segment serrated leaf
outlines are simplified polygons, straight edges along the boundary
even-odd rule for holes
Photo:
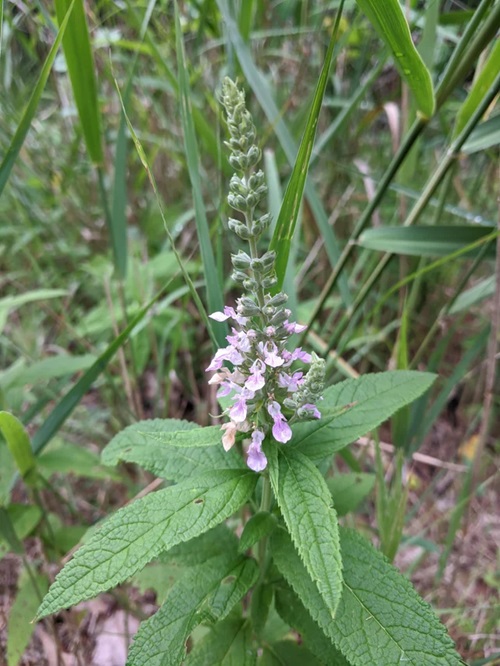
[[[38,614],[39,618],[94,596],[124,581],[163,551],[203,533],[225,520],[246,501],[254,489],[258,476],[251,472],[238,470],[215,470],[178,485],[153,493],[120,510],[108,519],[77,552],[74,557],[60,572],[41,605]]]
[[[318,657],[325,666],[352,666],[341,652],[337,649],[313,619],[293,590],[283,583],[276,591],[275,596],[275,602],[277,611],[282,619],[285,621],[299,633],[306,646]]]
[[[326,482],[332,496],[334,506],[339,516],[343,516],[350,512],[355,510],[365,497],[370,493],[374,486],[375,482],[375,474],[354,473],[337,474],[330,478],[328,478]]]
[[[428,604],[419,597],[409,581],[388,563],[387,559],[356,532],[341,527],[340,536],[344,572],[343,591],[335,622],[331,621],[330,611],[310,579],[287,533],[283,530],[275,531],[271,541],[272,552],[275,564],[287,580],[311,615],[323,631],[354,666],[365,666],[369,664],[397,664],[404,663],[410,666],[458,666],[462,663],[454,648],[453,643]],[[290,604],[281,597],[280,604]]]
[[[257,662],[258,666],[323,666],[323,662],[320,662],[304,645],[300,645],[290,640],[284,640],[266,647],[262,655]],[[335,666],[331,661],[328,666]]]
[[[40,597],[48,590],[48,581],[46,577],[35,572],[30,576],[24,571],[20,578],[18,590],[14,601],[10,609],[7,630],[7,666],[17,666],[26,648],[35,629],[35,624],[31,620],[39,604]]]
[[[2,411],[0,414],[0,431],[4,438],[19,471],[22,477],[27,481],[35,470],[36,466],[36,461],[31,446],[30,439],[27,432],[22,424],[18,419],[8,412]]]
[[[138,422],[126,428],[115,436],[102,452],[102,462],[107,465],[116,465],[120,461],[136,463],[158,476],[174,481],[180,481],[209,469],[235,469],[244,467],[244,461],[235,449],[225,453],[221,441],[221,432],[219,427],[202,428],[191,422],[174,419],[156,419]]]
[[[328,388],[324,394],[324,400],[320,405],[322,419],[299,423],[292,427],[293,438],[289,446],[299,449],[315,462],[334,453],[379,425],[403,406],[411,402],[427,390],[436,378],[435,374],[410,371],[393,371],[365,375],[357,379],[350,379]],[[338,415],[338,407],[351,404],[351,408]]]
[[[249,549],[264,537],[269,535],[277,525],[277,519],[273,514],[266,512],[259,512],[252,516],[246,524],[241,535],[238,550],[242,553]]]
[[[186,666],[223,666],[255,666],[256,660],[256,653],[252,641],[252,634],[251,627],[248,621],[238,619],[228,618],[214,627],[210,633],[197,644],[185,662]]]
[[[272,487],[289,533],[311,579],[318,590],[324,603],[329,610],[331,620],[333,619],[339,602],[342,588],[342,566],[336,514],[332,504],[332,498],[324,479],[313,463],[297,450],[281,447],[278,456],[270,456],[269,470]]]
[[[186,640],[191,632],[200,622],[208,620],[212,622],[225,618],[232,608],[248,590],[258,576],[258,567],[255,560],[240,557],[237,561],[233,561],[225,555],[207,563],[189,570],[171,589],[164,604],[156,614],[141,625],[129,653],[127,664],[131,666],[177,666],[183,659],[186,648]]]

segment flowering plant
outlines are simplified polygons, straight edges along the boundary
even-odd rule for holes
[[[233,406],[227,410],[230,420],[221,427],[225,431],[222,442],[226,451],[234,445],[236,432],[251,433],[251,441],[247,453],[247,464],[253,471],[262,472],[268,463],[262,448],[263,443],[270,430],[273,440],[285,444],[293,437],[289,421],[311,418],[320,418],[321,414],[314,403],[320,398],[324,380],[324,361],[298,348],[290,352],[286,347],[291,335],[305,331],[306,327],[290,321],[291,311],[283,307],[288,298],[282,291],[273,296],[265,291],[275,286],[277,281],[274,273],[275,253],[269,250],[259,257],[258,240],[269,224],[270,216],[265,214],[255,219],[255,210],[267,191],[263,172],[255,169],[260,157],[260,151],[255,142],[255,128],[245,104],[244,94],[227,76],[223,83],[222,99],[227,115],[227,122],[231,138],[227,144],[231,150],[230,163],[239,172],[231,178],[228,203],[243,214],[244,222],[230,218],[228,227],[249,243],[250,254],[241,251],[232,256],[233,278],[250,292],[240,298],[236,309],[226,306],[223,312],[216,312],[210,315],[216,322],[231,320],[236,326],[227,337],[228,346],[217,351],[206,371],[216,371],[208,383],[219,385],[218,397],[233,396]],[[290,369],[295,360],[312,365],[307,374]],[[222,364],[227,361],[234,367],[232,371]],[[290,420],[285,416],[284,411],[290,412]]]
[[[244,219],[229,219],[229,228],[249,244],[249,251],[233,254],[234,279],[245,291],[235,304],[211,315],[215,321],[233,323],[227,346],[217,351],[207,369],[222,401],[230,400],[222,430],[172,419],[137,422],[117,435],[103,451],[103,462],[111,465],[123,461],[135,463],[173,483],[122,508],[91,533],[57,577],[38,610],[40,618],[94,596],[128,580],[138,582],[139,572],[147,566],[168,584],[164,602],[154,616],[142,623],[131,647],[127,663],[132,666],[237,664],[241,665],[310,664],[367,666],[400,664],[448,666],[461,663],[443,626],[406,580],[361,535],[340,526],[335,508],[336,477],[325,479],[318,466],[328,471],[332,456],[425,391],[434,379],[434,375],[406,371],[386,372],[345,381],[324,390],[324,361],[290,344],[293,336],[304,328],[291,320],[284,293],[272,293],[276,285],[274,252],[259,253],[259,242],[270,221],[268,214],[255,215],[266,190],[264,173],[255,169],[261,154],[255,142],[255,129],[242,92],[227,78],[222,93],[229,129],[230,163],[237,172],[231,179],[229,201]],[[246,462],[233,445],[240,436],[246,448]]]

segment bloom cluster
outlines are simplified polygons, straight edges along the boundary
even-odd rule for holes
[[[223,84],[222,100],[226,110],[230,139],[227,144],[231,150],[230,162],[239,174],[232,175],[228,203],[242,214],[243,220],[231,218],[228,223],[230,229],[250,244],[250,254],[240,251],[232,257],[234,279],[247,293],[238,300],[236,309],[226,306],[223,312],[216,312],[210,315],[216,322],[231,321],[231,334],[226,337],[228,345],[217,351],[206,371],[215,372],[208,383],[219,385],[217,397],[232,397],[232,406],[225,411],[231,420],[222,426],[224,434],[221,440],[226,451],[234,445],[237,432],[248,433],[247,465],[258,473],[266,468],[267,459],[261,445],[269,434],[278,442],[286,444],[292,437],[290,423],[299,419],[321,418],[315,402],[321,399],[324,377],[324,361],[298,347],[290,351],[287,347],[290,337],[307,328],[289,320],[292,312],[284,307],[288,297],[282,292],[272,295],[268,292],[277,284],[275,272],[275,252],[269,251],[259,257],[257,249],[257,240],[269,225],[269,215],[255,216],[255,210],[267,191],[262,171],[254,170],[260,158],[260,150],[255,144],[255,127],[245,105],[244,95],[231,80],[226,78]],[[311,365],[307,373],[291,368],[296,361]]]

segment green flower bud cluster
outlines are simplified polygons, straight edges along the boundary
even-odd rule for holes
[[[293,399],[287,398],[284,402],[285,406],[291,409],[296,410],[297,418],[309,418],[313,410],[310,406],[314,406],[317,402],[321,400],[324,389],[325,377],[325,360],[319,357],[312,351],[311,358],[311,364],[302,384],[294,395]]]
[[[244,93],[238,89],[235,83],[226,77],[222,85],[222,102],[226,111],[230,140],[225,144],[231,149],[230,163],[237,172],[232,177],[230,181],[228,200],[229,205],[242,214],[243,219],[229,218],[228,228],[250,244],[250,255],[243,252],[231,256],[234,269],[232,277],[237,283],[241,284],[246,292],[255,297],[254,305],[266,319],[271,318],[263,311],[266,304],[265,294],[277,284],[275,273],[275,252],[267,252],[259,258],[257,251],[257,241],[270,225],[271,217],[268,213],[256,215],[256,208],[268,192],[263,171],[256,168],[261,155],[260,148],[255,144],[256,132],[251,115],[246,108]],[[254,306],[242,304],[246,316],[253,316]]]

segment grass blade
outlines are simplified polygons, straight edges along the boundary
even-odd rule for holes
[[[4,157],[0,166],[0,196],[10,176],[11,171],[26,137],[35,114],[58,50],[68,25],[68,22],[74,9],[76,0],[72,0],[64,18],[62,19],[58,33],[46,59],[17,129]]]
[[[394,56],[396,66],[414,94],[419,112],[425,118],[430,118],[434,114],[435,106],[435,96],[431,77],[429,72],[413,43],[409,27],[400,4],[398,0],[385,0],[381,2],[377,0],[357,0],[358,5],[366,15],[383,41],[391,50]]]
[[[194,201],[196,226],[203,266],[207,292],[207,301],[210,312],[221,311],[224,305],[223,300],[223,291],[220,284],[211,242],[207,217],[203,199],[200,174],[200,161],[191,107],[188,75],[177,2],[175,6],[176,38],[176,49],[178,65],[178,77],[182,122],[187,163]],[[225,327],[218,327],[215,333],[220,347],[224,346]]]
[[[97,165],[101,165],[104,159],[101,136],[101,124],[94,65],[90,40],[84,9],[83,0],[73,0],[74,8],[71,16],[62,42],[69,75],[87,149],[92,162]],[[56,0],[55,4],[58,21],[61,23],[70,5],[70,0]]]
[[[279,291],[282,287],[289,258],[291,243],[295,229],[306,181],[319,118],[333,57],[343,5],[342,1],[337,14],[335,25],[315,92],[311,108],[292,173],[288,184],[270,245],[270,249],[276,251],[276,273],[278,281],[275,291]]]

